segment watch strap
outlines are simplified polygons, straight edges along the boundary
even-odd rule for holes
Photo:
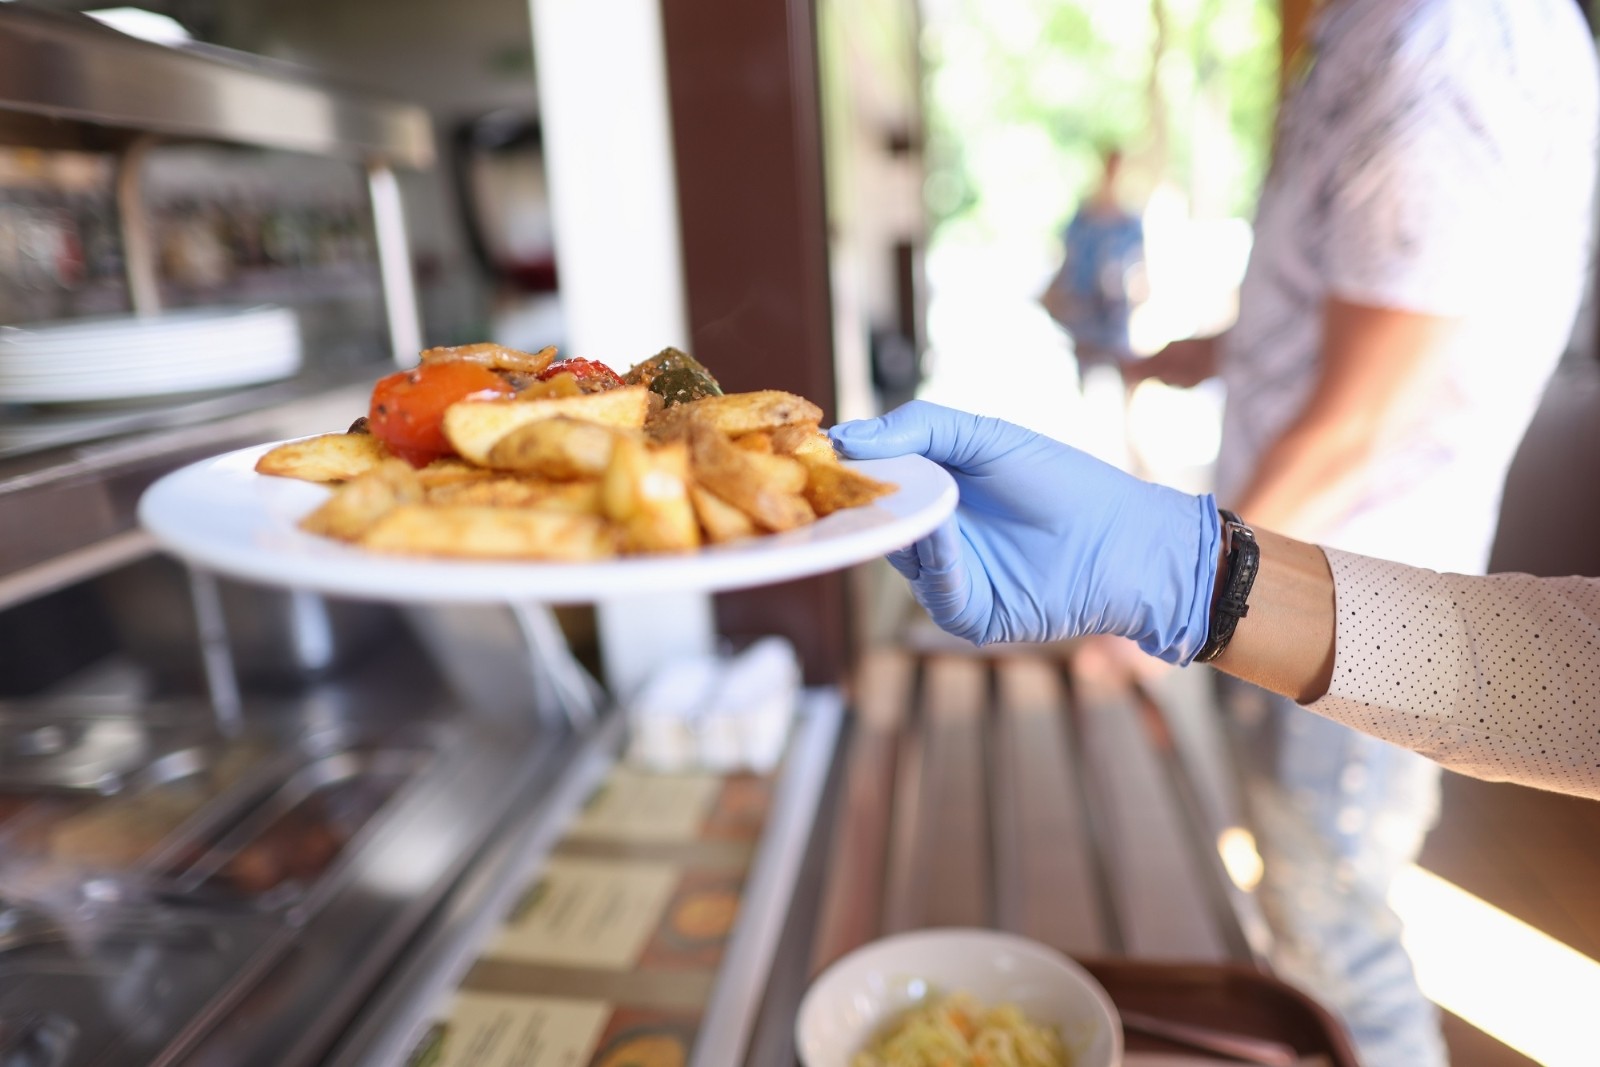
[[[1248,615],[1248,598],[1259,568],[1259,547],[1253,532],[1235,513],[1223,509],[1219,513],[1227,546],[1225,554],[1226,574],[1222,579],[1223,586],[1213,608],[1207,641],[1195,658],[1199,662],[1211,662],[1221,654],[1230,642],[1239,621]]]

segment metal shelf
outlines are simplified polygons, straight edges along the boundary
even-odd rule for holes
[[[160,310],[155,250],[142,199],[143,161],[151,149],[165,142],[196,140],[301,152],[351,160],[366,172],[392,350],[397,363],[408,364],[421,346],[421,332],[395,167],[426,168],[434,162],[432,125],[425,109],[334,86],[312,72],[272,60],[208,46],[166,47],[130,37],[81,14],[40,9],[21,3],[0,3],[0,144],[113,152],[120,158],[117,201],[130,301],[136,313],[152,314]]]
[[[18,3],[0,4],[0,114],[0,142],[28,146],[102,150],[122,148],[137,134],[212,141],[346,158],[361,163],[423,168],[433,164],[434,148],[429,116],[422,108],[327,85],[310,72],[261,58],[205,46],[172,48],[129,37],[81,14],[43,10]]]

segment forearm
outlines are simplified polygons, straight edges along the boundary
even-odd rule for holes
[[[1367,473],[1365,468],[1371,454],[1373,432],[1339,416],[1307,415],[1293,423],[1263,454],[1250,481],[1232,506],[1247,522],[1309,538],[1317,537],[1350,508]]]
[[[1323,329],[1316,382],[1299,413],[1262,455],[1247,487],[1231,504],[1247,521],[1301,537],[1316,538],[1350,508],[1369,473],[1373,453],[1383,439],[1435,403],[1450,338],[1459,327],[1458,320],[1328,298],[1323,309]]]

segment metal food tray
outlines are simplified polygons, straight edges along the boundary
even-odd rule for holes
[[[354,747],[319,757],[299,768],[198,859],[172,874],[171,885],[178,894],[208,903],[251,899],[268,906],[298,903],[297,919],[314,908],[316,894],[337,882],[339,874],[412,783],[426,772],[436,755],[429,747],[378,747]],[[279,826],[342,785],[373,779],[377,791],[369,807],[360,814],[349,835],[335,844],[332,855],[309,883],[300,883],[289,872],[259,892],[220,884],[230,866],[253,846],[259,846]]]
[[[39,900],[0,907],[0,1063],[70,1067],[159,1060],[209,1027],[256,984],[292,942],[296,929],[339,892],[346,872],[374,836],[398,814],[404,799],[450,750],[441,731],[431,728],[391,731],[384,737],[343,728],[308,735],[258,766],[250,784],[170,835],[121,883],[85,871],[64,880]],[[225,890],[214,883],[231,859],[329,790],[364,779],[377,781],[376,796],[358,812],[336,852],[313,880],[257,896]],[[161,767],[151,764],[150,783],[174,782],[207,766],[203,760],[174,753]],[[198,833],[202,815],[210,831]]]
[[[337,854],[317,880],[319,884],[335,881],[338,872],[399,798],[407,782],[421,775],[443,744],[436,730],[410,729],[380,741],[368,732],[341,728],[309,734],[292,744],[269,750],[244,773],[204,801],[131,862],[51,855],[37,841],[49,825],[100,805],[115,805],[205,772],[227,749],[222,745],[202,745],[171,752],[144,767],[118,797],[87,800],[80,797],[43,798],[0,828],[0,859],[14,865],[4,889],[20,899],[58,899],[92,882],[101,894],[110,891],[107,875],[129,896],[155,895],[188,904],[230,907],[245,901],[270,905],[294,902],[306,911],[313,885],[257,902],[248,894],[224,890],[207,880],[283,816],[327,786],[362,773],[392,774],[403,769],[405,777],[340,845]],[[271,739],[251,739],[267,746]]]
[[[0,790],[109,796],[139,783],[140,775],[167,754],[217,741],[214,719],[202,708],[130,706],[127,701],[73,699],[69,702],[0,702]]]
[[[271,957],[264,952],[277,936],[270,924],[245,916],[223,918],[134,910],[101,920],[88,929],[71,929],[45,916],[12,910],[5,915],[12,920],[0,935],[0,1062],[27,1067],[59,1067],[148,1061],[187,1027],[204,1005],[221,1006]]]

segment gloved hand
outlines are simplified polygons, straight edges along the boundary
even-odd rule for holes
[[[909,582],[917,599],[943,629],[975,643],[1043,641],[1093,634],[1113,634],[1134,639],[1144,651],[1174,664],[1188,664],[1206,642],[1220,542],[1220,522],[1214,500],[1143,482],[1073,448],[1006,422],[915,400],[882,417],[836,425],[829,435],[846,458],[885,458],[914,452],[937,462],[953,475],[961,495],[955,516],[925,539],[888,557]]]

